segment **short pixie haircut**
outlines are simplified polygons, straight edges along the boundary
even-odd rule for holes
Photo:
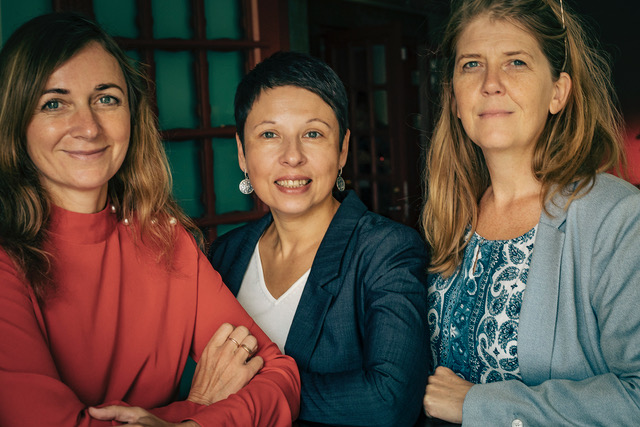
[[[296,52],[277,52],[260,63],[242,79],[236,91],[234,106],[234,112],[238,136],[244,148],[244,127],[248,116],[256,100],[264,90],[285,86],[294,86],[308,90],[322,98],[331,108],[335,114],[339,124],[340,148],[348,128],[348,102],[346,90],[342,82],[334,71],[324,62],[307,54]]]

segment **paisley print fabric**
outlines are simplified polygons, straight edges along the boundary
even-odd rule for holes
[[[473,383],[485,383],[513,379],[521,379],[518,362],[517,345],[519,316],[537,229],[537,225],[524,235],[510,240],[485,240],[475,232],[465,250],[462,264],[453,275],[446,279],[439,275],[432,275],[429,279],[429,309],[428,318],[431,331],[431,346],[435,365],[447,366],[460,376]]]

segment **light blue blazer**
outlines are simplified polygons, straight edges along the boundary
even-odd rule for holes
[[[519,363],[523,381],[507,381],[473,386],[465,398],[463,409],[463,425],[498,426],[522,425],[527,426],[582,425],[630,426],[640,425],[640,191],[631,185],[609,174],[599,174],[590,192],[572,202],[567,210],[562,209],[568,200],[562,195],[547,206],[550,215],[543,213],[540,219],[527,284],[520,315],[518,346]]]

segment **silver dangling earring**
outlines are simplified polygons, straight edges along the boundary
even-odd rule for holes
[[[246,195],[247,195],[251,194],[254,190],[250,181],[250,180],[246,171],[244,171],[245,177],[239,184],[239,188],[240,192]]]
[[[336,186],[339,191],[344,191],[346,187],[345,184],[345,182],[341,175],[342,175],[342,168],[340,168],[336,181]]]

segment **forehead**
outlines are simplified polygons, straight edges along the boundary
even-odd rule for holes
[[[249,114],[256,113],[260,113],[266,109],[271,110],[275,109],[278,112],[298,113],[303,114],[309,113],[322,114],[331,114],[335,119],[335,114],[331,106],[327,103],[317,94],[307,89],[293,85],[286,85],[272,88],[263,89],[255,99],[250,110]]]
[[[49,77],[46,84],[48,88],[52,86],[80,86],[85,85],[92,86],[103,84],[117,84],[126,92],[125,78],[119,63],[115,57],[109,53],[98,42],[91,42],[76,53],[68,60],[55,69]]]
[[[528,31],[522,26],[505,19],[492,17],[488,14],[482,14],[469,22],[461,32],[456,45],[456,56],[467,54],[482,53],[489,50],[491,51],[506,52],[523,50],[531,54],[542,54],[538,40]]]

